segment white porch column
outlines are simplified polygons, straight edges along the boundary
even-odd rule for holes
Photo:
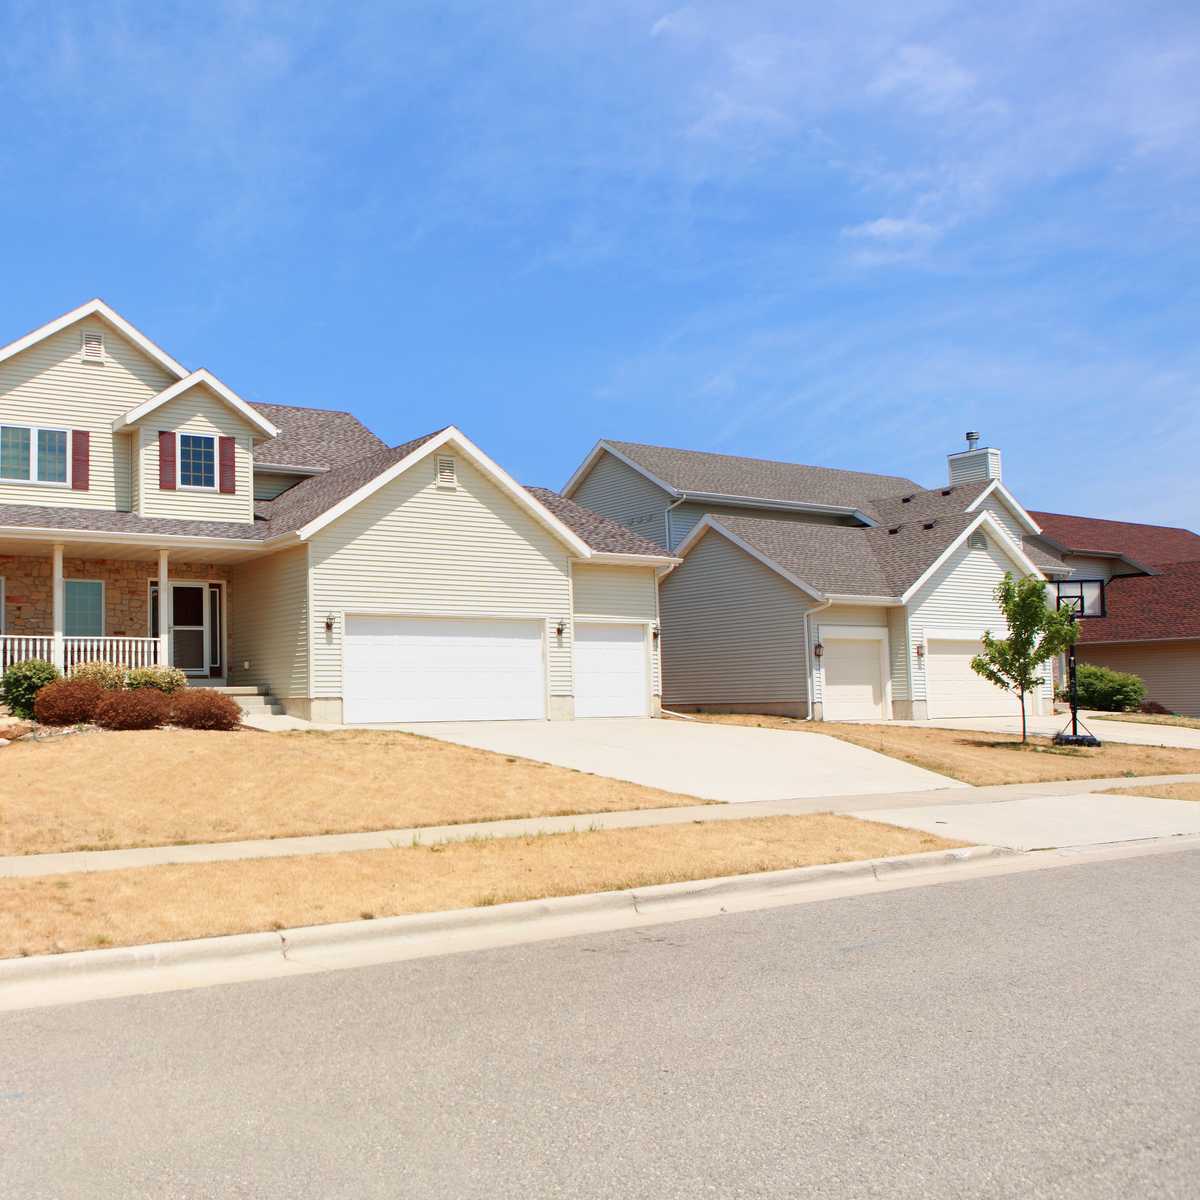
[[[64,607],[63,556],[64,548],[62,544],[54,544],[53,549],[52,588],[52,623],[53,645],[52,653],[54,665],[65,674]]]
[[[169,624],[170,608],[170,597],[168,579],[168,564],[169,552],[161,548],[158,553],[158,600],[159,634],[158,659],[159,665],[166,666],[171,665],[171,653]]]

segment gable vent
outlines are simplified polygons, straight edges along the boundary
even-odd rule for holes
[[[436,461],[436,483],[439,488],[453,489],[457,487],[456,469],[455,458],[447,456],[439,456]]]
[[[104,362],[104,352],[103,333],[97,330],[84,330],[82,334],[82,340],[81,357],[83,361]]]
[[[972,550],[985,550],[987,546],[986,536],[981,532],[975,531],[968,537],[968,547]]]

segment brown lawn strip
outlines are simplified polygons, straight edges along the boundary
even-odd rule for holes
[[[1116,721],[1128,723],[1160,725],[1191,729],[1200,730],[1200,718],[1170,715],[1131,713],[1107,713],[1103,714],[1089,714],[1087,720]]]
[[[0,880],[0,957],[194,938],[624,889],[656,884],[921,852],[963,845],[920,832],[828,813],[472,841],[295,858],[246,860]]]
[[[391,731],[236,733],[161,730],[140,732],[95,732],[0,747],[0,855],[314,835],[542,816],[568,815],[701,804],[708,801],[554,766]]]
[[[1032,736],[1023,748],[1018,735],[927,727],[809,722],[787,717],[746,714],[702,714],[699,719],[714,722],[828,735],[976,786],[1111,777],[1200,773],[1200,750],[1147,746],[1108,742],[1098,749],[1058,747],[1048,738]]]
[[[1156,798],[1192,801],[1200,801],[1200,783],[1176,783],[1170,784],[1148,785],[1124,788],[1105,789],[1101,794],[1146,796]]]

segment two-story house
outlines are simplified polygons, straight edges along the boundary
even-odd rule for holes
[[[677,561],[659,545],[550,491],[522,487],[453,425],[390,448],[347,412],[247,402],[207,370],[189,370],[103,302],[94,300],[0,348],[0,670],[23,658],[46,658],[67,670],[81,661],[102,659],[127,665],[172,664],[206,685],[252,686],[272,695],[286,712],[314,720],[349,723],[653,714],[659,705],[657,576]]]
[[[919,719],[1013,714],[1014,699],[973,672],[970,665],[986,629],[1001,637],[1008,631],[993,592],[1006,572],[1050,579],[1070,572],[1040,535],[1040,527],[1001,481],[1001,453],[968,434],[968,448],[950,455],[947,484],[928,489],[906,478],[607,440],[599,441],[563,489],[564,495],[626,525],[683,560],[662,581],[664,701],[671,708],[779,713],[827,719]],[[1030,708],[1046,713],[1053,702],[1049,678]]]

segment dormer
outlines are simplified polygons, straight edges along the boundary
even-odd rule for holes
[[[279,435],[276,427],[209,372],[199,369],[163,391],[113,420],[112,432],[129,439],[131,447],[133,511],[143,516],[195,520],[252,522],[254,518],[254,446]]]

